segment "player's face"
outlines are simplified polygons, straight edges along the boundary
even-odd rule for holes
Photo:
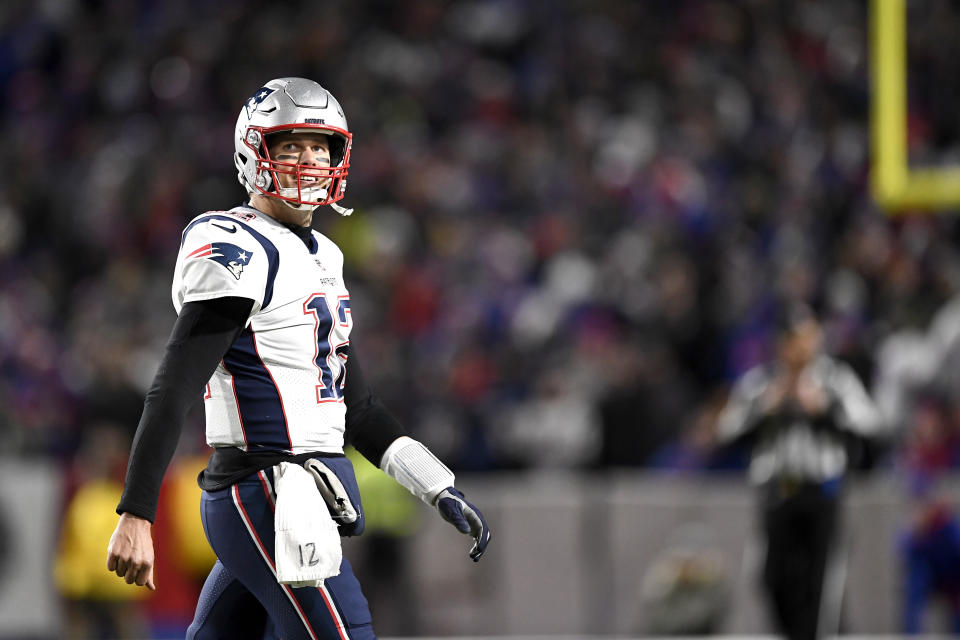
[[[278,162],[303,165],[307,167],[330,167],[331,159],[328,137],[323,134],[308,133],[282,133],[276,134],[268,139],[268,150],[270,158]],[[301,172],[301,188],[308,188],[314,186],[329,187],[331,180],[328,172],[318,171],[312,174],[308,169]],[[277,175],[281,188],[297,187],[297,177],[293,172],[285,173],[278,171]]]

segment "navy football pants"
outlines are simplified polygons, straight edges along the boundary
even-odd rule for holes
[[[375,640],[368,605],[348,560],[344,557],[338,576],[325,580],[321,588],[295,588],[277,583],[274,559],[274,499],[272,489],[272,469],[246,477],[230,488],[202,494],[202,522],[208,539],[218,559],[203,588],[194,619],[187,632],[186,640]]]

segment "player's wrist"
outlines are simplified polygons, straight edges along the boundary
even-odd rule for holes
[[[452,496],[463,497],[462,493],[460,493],[451,483],[451,485],[438,492],[433,498],[430,505],[436,507],[440,499],[446,495]]]
[[[132,526],[150,528],[153,523],[148,519],[129,512],[122,512],[120,515],[120,523],[126,526]]]
[[[425,445],[407,436],[400,436],[388,447],[381,461],[381,469],[429,506],[434,506],[440,493],[454,484],[455,476]]]

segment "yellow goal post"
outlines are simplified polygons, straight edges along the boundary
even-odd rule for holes
[[[960,208],[960,165],[932,168],[909,168],[907,148],[906,33],[906,0],[870,0],[870,67],[872,96],[871,101],[871,175],[870,182],[873,196],[881,208],[893,213],[906,209],[925,209],[930,210]]]

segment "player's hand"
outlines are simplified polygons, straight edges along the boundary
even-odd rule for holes
[[[490,530],[480,510],[466,500],[463,494],[452,486],[439,493],[435,504],[442,517],[453,525],[462,533],[471,535],[474,539],[474,544],[469,553],[470,557],[476,562],[481,558],[491,538]]]
[[[134,584],[156,591],[154,580],[154,552],[150,522],[128,513],[122,514],[108,545],[107,569],[121,577],[129,584]]]

